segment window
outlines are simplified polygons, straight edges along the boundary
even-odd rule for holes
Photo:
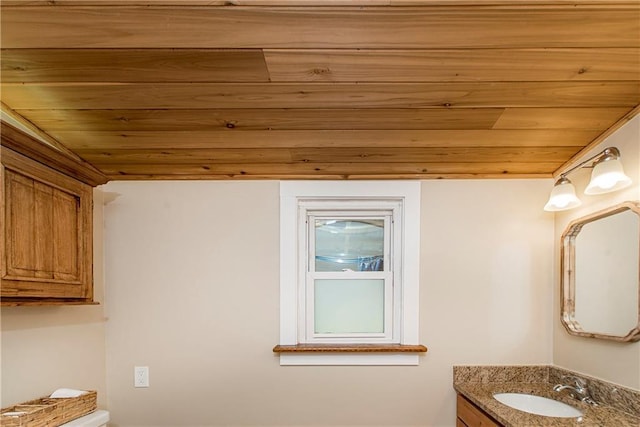
[[[329,345],[395,344],[399,346],[418,345],[419,220],[420,182],[281,182],[281,308],[280,346]],[[281,364],[418,364],[417,353],[338,353],[280,353]]]
[[[401,234],[394,230],[402,230],[402,199],[351,199],[347,200],[318,198],[306,199],[300,198],[298,202],[298,238],[301,243],[297,257],[299,276],[299,288],[300,309],[298,323],[305,326],[298,331],[298,343],[399,343],[399,320],[393,316],[400,311],[401,287],[395,285],[401,281],[399,275],[401,263]]]

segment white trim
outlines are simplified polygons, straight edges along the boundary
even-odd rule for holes
[[[308,366],[312,365],[321,366],[396,366],[400,365],[409,366],[415,366],[419,365],[419,354],[394,353],[340,354],[326,354],[308,353],[304,354],[280,353],[280,366]]]
[[[401,237],[401,231],[392,232],[392,219],[401,226],[402,222],[401,212],[402,200],[395,198],[393,200],[364,198],[344,200],[323,198],[310,200],[297,198],[300,213],[298,217],[299,236],[306,239],[298,246],[298,270],[305,273],[299,277],[299,293],[304,301],[299,301],[298,326],[306,325],[299,332],[306,331],[298,336],[298,343],[339,343],[343,342],[384,343],[400,342],[400,323],[394,314],[402,311],[400,292],[394,293],[394,289],[400,289],[392,283],[400,283],[400,275],[397,269],[400,264],[401,253],[392,253],[390,237]],[[319,279],[347,279],[377,279],[383,281],[384,291],[384,321],[382,333],[340,334],[320,334],[315,332],[314,314],[315,282]],[[315,230],[314,223],[316,218],[327,218],[378,219],[384,221],[384,244],[383,251],[385,271],[365,272],[360,271],[346,272],[315,272]],[[390,260],[394,265],[390,269]]]
[[[280,219],[280,345],[293,345],[297,344],[298,294],[296,285],[297,277],[297,265],[295,256],[290,256],[297,253],[297,246],[296,219],[297,215],[296,198],[282,195],[283,184],[281,182]]]
[[[399,344],[412,345],[418,344],[419,304],[420,194],[420,181],[282,181],[280,185],[280,345],[294,345],[299,343],[298,313],[299,305],[304,299],[304,295],[299,295],[298,284],[299,273],[297,265],[298,245],[302,243],[298,239],[298,199],[303,198],[376,198],[403,199],[402,220],[402,256],[404,260],[401,271],[403,283],[402,296],[402,314]],[[281,365],[338,365],[342,364],[355,365],[418,365],[418,355],[397,353],[390,354],[369,353],[361,354],[280,354]]]

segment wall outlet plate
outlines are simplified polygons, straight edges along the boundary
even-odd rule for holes
[[[134,387],[138,388],[145,387],[149,387],[149,368],[146,366],[134,366]]]

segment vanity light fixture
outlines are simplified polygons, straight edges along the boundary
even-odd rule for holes
[[[585,194],[590,195],[604,194],[622,189],[631,185],[631,179],[624,174],[620,158],[620,151],[615,147],[608,147],[601,152],[595,155],[561,174],[550,194],[550,198],[544,208],[545,211],[561,211],[571,209],[578,206],[582,203],[575,194],[575,188],[567,176],[576,170],[583,167],[589,167],[593,168],[590,182],[585,190]]]

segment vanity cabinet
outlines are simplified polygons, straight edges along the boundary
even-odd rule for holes
[[[0,176],[2,193],[0,209],[0,243],[1,277],[0,296],[3,305],[87,304],[93,302],[93,226],[93,191],[91,185],[12,149],[7,146],[26,136],[19,134],[9,134],[10,140],[5,133],[10,131],[3,122]],[[53,160],[58,153],[50,153]],[[33,143],[26,148],[34,148]]]
[[[492,419],[480,409],[462,395],[458,394],[457,397],[457,412],[456,427],[501,427],[501,425]]]

